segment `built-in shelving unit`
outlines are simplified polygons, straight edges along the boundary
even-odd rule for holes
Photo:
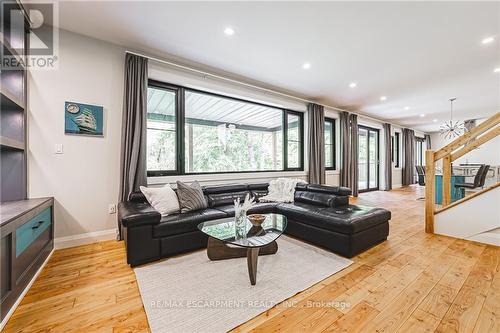
[[[26,144],[27,139],[26,130],[27,116],[26,112],[27,98],[27,77],[23,59],[28,47],[28,35],[29,22],[25,20],[21,23],[16,25],[9,22],[3,24],[0,36],[2,62],[0,74],[0,147],[1,179],[0,202],[12,201],[25,199],[27,195],[26,187],[27,171]],[[13,57],[14,61],[10,61],[7,67],[4,60]],[[22,5],[18,3],[19,8],[22,9]]]
[[[28,48],[30,22],[21,2],[8,2],[9,9],[3,6],[1,10],[13,10],[15,15],[22,15],[16,26],[2,20],[0,35],[1,68],[0,73],[0,231],[0,331],[8,320],[23,295],[54,248],[54,223],[53,198],[27,198],[27,88],[27,71],[24,65]],[[2,18],[11,18],[9,14]]]

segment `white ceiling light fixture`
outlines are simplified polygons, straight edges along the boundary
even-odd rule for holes
[[[494,73],[500,73],[500,67],[498,67],[494,69]]]
[[[350,89],[351,88],[353,88],[357,87],[357,83],[355,82],[353,82],[349,84]]]
[[[310,69],[311,68],[311,64],[307,62],[305,63],[304,63],[302,67],[304,68],[302,69]]]
[[[380,101],[384,101],[388,99],[387,98],[386,96],[381,96],[380,99]]]
[[[405,106],[404,109],[405,110],[407,111],[411,108],[409,106]]]
[[[487,37],[483,39],[481,43],[484,45],[492,43],[495,39],[496,38],[489,36],[491,37]]]
[[[425,114],[420,114],[421,119],[422,118],[425,117]]]
[[[224,30],[225,35],[230,36],[234,35],[234,29],[230,27],[226,27]]]
[[[444,123],[440,126],[440,133],[444,138],[451,139],[462,135],[465,131],[465,127],[463,122],[459,121],[454,122],[453,119],[453,102],[458,98],[454,97],[456,98],[451,98],[449,99],[450,103],[450,120]]]
[[[438,120],[437,119],[433,119],[433,121],[435,124]]]

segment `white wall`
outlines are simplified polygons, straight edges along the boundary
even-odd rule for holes
[[[108,203],[117,203],[119,188],[119,167],[124,55],[124,49],[110,44],[65,31],[60,32],[60,44],[59,65],[57,70],[40,70],[31,72],[29,80],[29,149],[28,166],[29,184],[28,189],[30,197],[55,196],[55,234],[56,238],[114,229],[116,225],[116,215],[108,215]],[[72,101],[104,106],[104,137],[96,137],[64,135],[64,109],[65,101]],[[64,153],[59,155],[54,154],[54,144],[63,144]]]
[[[434,225],[435,233],[448,236],[471,240],[494,245],[500,247],[500,188],[498,187],[451,208],[440,213],[435,216],[435,223]],[[481,212],[481,218],[478,218],[478,212]]]

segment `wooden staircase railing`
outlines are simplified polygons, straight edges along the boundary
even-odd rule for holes
[[[444,147],[436,151],[430,150],[426,151],[426,181],[425,196],[426,200],[425,205],[425,231],[429,233],[434,233],[434,219],[435,215],[449,208],[451,201],[451,186],[452,162],[496,137],[500,135],[500,112],[497,113],[470,131],[459,137]],[[436,171],[435,165],[437,161],[443,159],[442,166],[442,207],[436,211],[435,200],[436,185],[435,180]],[[454,206],[468,200],[463,200],[453,203]],[[471,142],[472,139],[476,139]]]

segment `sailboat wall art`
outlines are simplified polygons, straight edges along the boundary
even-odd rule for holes
[[[99,106],[65,101],[65,133],[68,134],[88,135],[95,136],[103,136],[103,107]]]

